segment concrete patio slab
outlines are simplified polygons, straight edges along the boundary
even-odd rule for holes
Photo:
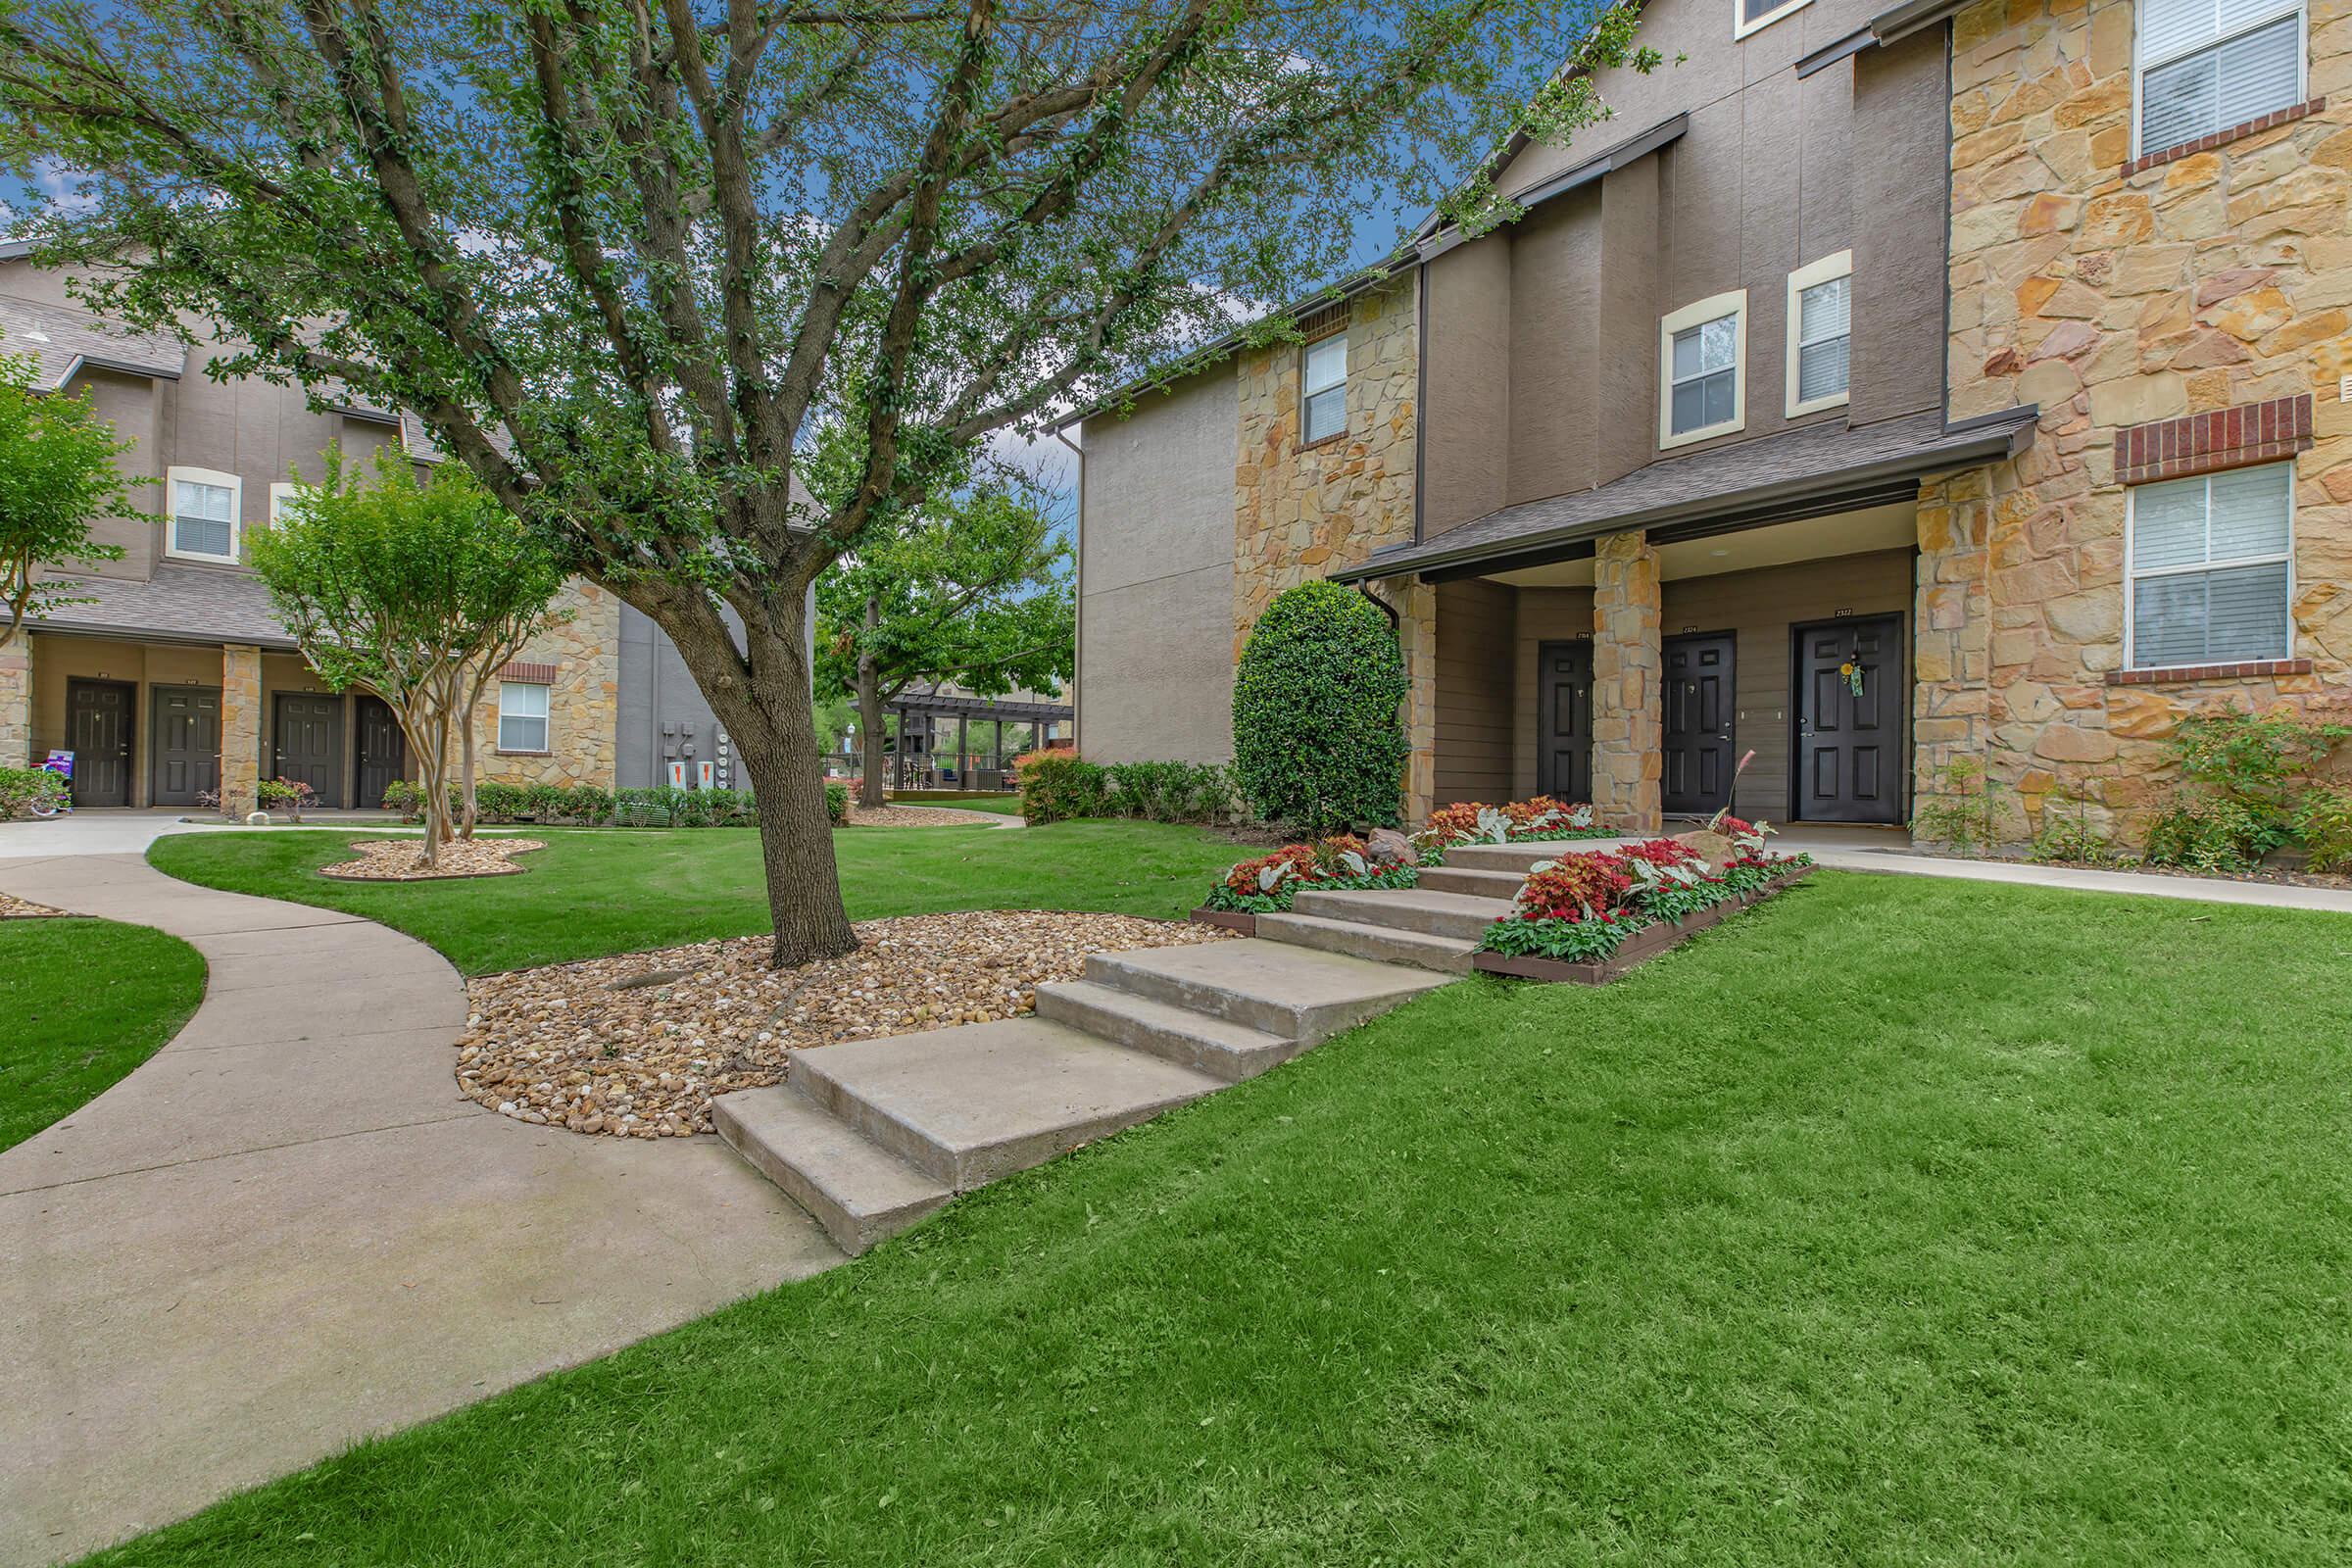
[[[178,884],[128,856],[0,857],[0,888],[58,907],[155,926],[190,941],[206,956],[214,981],[189,1027],[144,1065],[68,1119],[0,1155],[0,1364],[11,1368],[11,1398],[0,1402],[0,1563],[40,1563],[78,1555],[345,1447],[634,1341],[844,1258],[813,1220],[714,1139],[622,1140],[584,1137],[505,1119],[457,1096],[452,1047],[466,1010],[461,978],[429,949],[368,920]]]

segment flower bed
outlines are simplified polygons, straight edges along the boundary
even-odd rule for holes
[[[1616,831],[1600,824],[1592,805],[1565,803],[1549,796],[1542,796],[1494,807],[1482,803],[1459,803],[1437,809],[1411,840],[1421,864],[1442,864],[1446,851],[1462,845],[1583,840],[1617,837]]]
[[[1251,935],[1258,914],[1288,912],[1299,891],[1347,891],[1412,888],[1418,879],[1413,864],[1378,861],[1361,838],[1341,834],[1309,843],[1291,844],[1266,856],[1237,863],[1213,889],[1193,918]]]
[[[1767,855],[1764,845],[1770,829],[1724,816],[1712,828],[1730,842],[1729,855],[1714,862],[1687,844],[1667,839],[1641,840],[1613,852],[1576,852],[1534,867],[1514,902],[1513,913],[1488,927],[1473,961],[1480,970],[1522,977],[1594,984],[1605,982],[1810,872],[1811,858]]]

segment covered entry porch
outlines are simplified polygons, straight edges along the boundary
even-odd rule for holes
[[[1592,491],[1504,509],[1423,542],[1379,551],[1350,575],[1397,611],[1414,684],[1412,808],[1545,794],[1592,802],[1610,823],[1644,832],[1726,808],[1754,821],[1896,827],[1912,815],[1916,755],[1975,696],[1951,680],[1967,654],[1966,592],[1937,580],[1950,556],[1921,553],[1922,482],[2014,457],[2031,435],[2031,409],[1956,426],[1930,413],[1857,429],[1826,424],[1654,465]]]

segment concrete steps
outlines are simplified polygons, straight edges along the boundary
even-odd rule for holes
[[[1308,1043],[1091,981],[1041,984],[1035,991],[1037,1015],[1230,1082],[1254,1076],[1306,1049]]]
[[[1035,1016],[836,1044],[794,1054],[785,1085],[722,1096],[712,1105],[720,1136],[820,1221],[835,1243],[854,1255],[912,1224],[961,1193],[1054,1157],[1272,1066],[1447,981],[1443,971],[1467,968],[1473,911],[1494,902],[1456,894],[1302,895],[1355,901],[1320,906],[1345,918],[1307,913],[1260,918],[1261,938],[1090,956],[1083,981],[1039,986]]]
[[[1294,913],[1476,942],[1494,921],[1510,913],[1509,900],[1416,887],[1410,890],[1379,890],[1298,893],[1294,902]]]
[[[1523,872],[1500,870],[1486,870],[1448,864],[1422,868],[1419,872],[1417,891],[1460,893],[1509,903],[1526,880]]]
[[[1578,851],[1614,848],[1619,841],[1613,839],[1586,841],[1544,841],[1501,845],[1484,844],[1452,846],[1446,851],[1444,869],[1464,869],[1512,873],[1523,878],[1534,865]]]

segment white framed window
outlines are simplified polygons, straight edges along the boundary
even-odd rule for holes
[[[167,521],[166,553],[169,557],[205,561],[236,561],[241,530],[241,480],[234,474],[195,467],[172,466],[167,471],[167,501],[171,510]]]
[[[2130,667],[2138,669],[2291,658],[2292,520],[2293,463],[2281,463],[2135,487],[2129,492],[2129,593],[2126,659]]]
[[[1787,414],[1793,416],[1846,404],[1849,396],[1852,268],[1851,251],[1840,251],[1788,274],[1787,313]]]
[[[1811,0],[1733,0],[1735,8],[1735,39],[1742,38],[1804,7]]]
[[[1661,396],[1659,447],[1665,449],[1739,430],[1744,426],[1744,355],[1746,292],[1743,288],[1701,300],[1664,317],[1661,323]]]
[[[2307,52],[2304,0],[2139,0],[2136,30],[2135,155],[2156,154],[2304,101]]]
[[[503,752],[545,752],[549,750],[549,688],[546,684],[515,681],[502,681],[500,691],[498,749]]]
[[[269,490],[269,521],[273,524],[282,518],[293,504],[299,488],[291,482],[272,482]]]
[[[1309,444],[1344,433],[1347,423],[1346,398],[1348,338],[1344,332],[1314,341],[1303,349],[1301,364],[1301,444]]]

